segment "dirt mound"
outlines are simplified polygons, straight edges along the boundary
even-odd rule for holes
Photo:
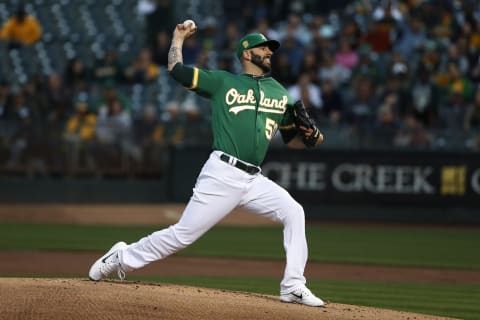
[[[1,278],[0,283],[0,315],[2,319],[10,320],[17,319],[53,320],[60,319],[78,320],[83,319],[204,319],[214,320],[219,319],[359,319],[441,319],[437,317],[380,309],[329,303],[326,308],[314,308],[291,304],[285,304],[278,301],[278,297],[238,292],[173,285],[136,283],[132,282],[94,282],[76,279],[51,279]]]

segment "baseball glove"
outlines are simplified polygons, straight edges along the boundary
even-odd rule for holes
[[[320,132],[315,123],[308,113],[302,101],[300,99],[294,103],[294,121],[297,128],[302,135],[302,139],[304,143],[307,147],[314,147],[316,144],[320,134]],[[312,129],[312,133],[308,136],[309,129]]]

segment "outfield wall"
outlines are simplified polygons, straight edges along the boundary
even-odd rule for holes
[[[263,173],[287,189],[305,207],[308,218],[360,220],[364,221],[447,222],[480,222],[480,158],[478,154],[467,154],[436,152],[402,152],[310,150],[292,151],[281,148],[272,148],[262,167]],[[1,179],[0,184],[0,201],[4,203],[140,203],[187,202],[202,165],[211,151],[204,147],[183,147],[171,149],[169,170],[163,180],[115,179],[75,179],[69,178],[43,179]]]

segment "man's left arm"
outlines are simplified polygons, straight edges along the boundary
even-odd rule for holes
[[[312,148],[322,143],[324,138],[314,121],[309,115],[300,99],[288,108],[283,121],[279,128],[284,142],[288,147],[297,149]]]
[[[287,144],[288,147],[293,149],[297,149],[312,148],[321,144],[322,143],[324,138],[322,133],[319,130],[316,139],[313,135],[312,137],[313,132],[311,128],[307,132],[303,133],[297,132],[297,133]],[[306,145],[305,140],[305,135],[308,135],[308,137],[312,136],[310,139],[313,143],[310,145]]]

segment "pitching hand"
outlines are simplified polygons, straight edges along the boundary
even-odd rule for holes
[[[178,23],[174,31],[174,38],[186,39],[193,35],[197,30],[197,28],[195,24],[190,23],[184,24],[186,23],[180,23],[179,25]]]

